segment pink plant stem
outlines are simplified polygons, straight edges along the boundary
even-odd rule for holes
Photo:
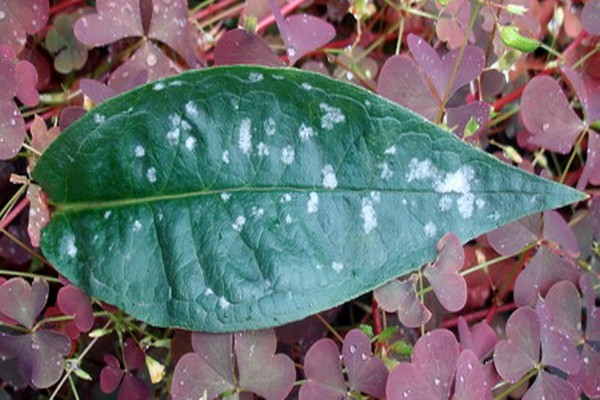
[[[469,323],[481,320],[483,318],[487,315],[488,311],[489,310],[485,309],[471,313],[461,316]],[[450,329],[457,326],[458,321],[458,317],[443,321],[440,327]],[[501,306],[497,308],[496,312],[502,312],[511,311],[517,308],[514,303],[510,303]]]
[[[281,9],[281,14],[284,16],[288,15],[305,2],[307,0],[292,0],[284,5]],[[275,18],[273,14],[270,14],[259,22],[257,26],[257,33],[260,33],[268,27],[275,22]]]
[[[572,51],[577,48],[586,37],[587,37],[588,33],[584,30],[582,30],[578,35],[565,49],[561,55],[561,59],[566,59],[566,56]]]
[[[238,0],[221,0],[204,9],[198,11],[189,18],[195,20],[199,20],[218,11],[219,11],[236,2]]]
[[[29,204],[29,198],[25,197],[0,221],[0,229],[6,229],[10,224]]]
[[[57,114],[58,108],[54,108],[50,110],[40,115],[39,115],[42,119],[47,120]],[[29,130],[34,121],[32,118],[30,121],[26,123],[25,128],[27,130]]]

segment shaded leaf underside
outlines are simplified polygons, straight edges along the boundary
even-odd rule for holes
[[[44,253],[63,275],[88,293],[154,325],[218,331],[265,328],[289,322],[345,302],[435,258],[435,242],[446,232],[453,231],[463,242],[531,212],[557,207],[583,198],[580,193],[512,168],[458,140],[415,114],[359,88],[302,70],[236,66],[194,71],[146,85],[106,102],[71,126],[46,150],[33,174],[57,208],[41,239]]]

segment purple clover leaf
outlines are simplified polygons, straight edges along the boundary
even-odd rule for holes
[[[529,81],[521,97],[521,115],[525,127],[533,134],[529,139],[529,143],[536,145],[561,154],[569,154],[577,138],[585,125],[570,106],[567,98],[559,84],[552,78],[548,76],[538,76]]]
[[[481,101],[474,101],[474,102],[461,106],[450,108],[448,108],[446,116],[446,125],[452,129],[460,137],[466,137],[468,133],[471,137],[476,138],[484,129],[490,118],[490,114],[491,108],[489,104]],[[468,132],[469,123],[472,119],[477,124],[478,128],[473,132]]]
[[[97,13],[83,16],[76,21],[74,28],[75,36],[84,44],[91,47],[96,47],[106,45],[125,38],[142,36],[144,34],[140,9],[139,0],[125,0],[118,2],[110,0],[100,0],[96,2]]]
[[[469,328],[466,321],[463,317],[459,317],[458,324],[457,324],[461,348],[471,350],[481,361],[492,352],[498,340],[495,332],[492,327],[484,321],[476,324]]]
[[[300,387],[299,398],[301,400],[319,399],[326,400],[338,400],[343,399],[347,392],[347,386],[343,376],[339,350],[335,342],[327,338],[316,341],[307,352],[304,361],[304,373],[308,381]]]
[[[334,27],[323,19],[306,14],[299,14],[284,18],[275,0],[269,0],[269,4],[274,16],[284,42],[291,65],[295,64],[298,60],[308,53],[325,45],[335,37],[336,32]]]
[[[418,275],[412,274],[409,278],[402,280],[393,280],[375,290],[373,293],[376,300],[383,310],[387,312],[396,312],[401,323],[407,327],[412,328],[418,327],[425,324],[431,317],[431,313],[425,306],[418,297],[416,288],[418,281]]]
[[[371,350],[371,343],[368,337],[361,331],[353,328],[345,337],[341,357],[337,345],[330,339],[321,339],[311,346],[305,357],[304,371],[308,382],[301,387],[299,395],[299,400],[321,399],[326,400],[341,400],[347,397],[349,391],[368,394],[378,398],[384,397],[384,390],[388,372],[382,360],[373,356]],[[347,369],[347,383],[344,379],[340,360],[342,358]]]
[[[581,13],[581,22],[583,26],[587,32],[593,35],[600,35],[600,0],[589,0],[585,5]]]
[[[293,362],[286,354],[274,354],[276,349],[276,337],[273,329],[260,331],[242,332],[234,334],[216,334],[194,333],[192,339],[193,353],[187,353],[180,359],[175,368],[171,393],[173,399],[183,399],[205,393],[208,399],[212,399],[226,392],[253,392],[268,400],[285,398],[292,389],[296,374]]]
[[[16,335],[0,332],[0,360],[12,360],[20,377],[29,384],[36,388],[46,388],[56,383],[62,374],[63,366],[62,360],[69,352],[71,348],[71,342],[68,337],[50,330],[40,329],[26,334]],[[0,285],[0,315],[4,315],[31,330],[38,316],[46,305],[49,289],[46,281],[36,278],[31,285],[22,278],[11,278]]]
[[[476,355],[468,349],[459,354],[459,346],[454,335],[450,331],[443,329],[436,329],[419,338],[414,347],[411,363],[402,362],[390,372],[386,386],[386,396],[387,400],[420,399],[437,399],[444,400],[449,399],[454,384],[456,398],[464,399],[487,398],[491,395],[484,373],[483,368]]]
[[[438,22],[435,26],[437,35],[440,40],[447,42],[449,47],[453,49],[459,48],[463,43],[471,15],[471,10],[469,2],[466,0],[449,0],[440,12]]]
[[[35,279],[31,285],[24,278],[12,278],[0,285],[0,312],[16,321],[20,324],[28,328],[32,328],[38,316],[45,307],[48,297],[49,288],[47,282],[41,279]]]
[[[88,332],[93,327],[94,321],[93,311],[90,297],[78,288],[72,285],[66,285],[59,290],[57,298],[57,304],[60,311],[66,315],[72,315],[75,317],[71,324],[80,332]]]
[[[130,337],[124,342],[125,369],[121,368],[118,358],[110,354],[105,354],[104,359],[105,365],[102,369],[100,375],[100,387],[103,392],[108,394],[118,390],[117,400],[128,400],[130,399],[141,400],[150,398],[150,391],[146,384],[139,378],[135,376],[133,372],[143,366],[145,357],[143,352],[135,342]]]
[[[539,316],[531,307],[520,307],[509,318],[506,325],[506,333],[507,339],[497,343],[494,352],[494,361],[497,371],[502,378],[511,383],[516,383],[524,376],[534,369],[538,370],[536,380],[524,395],[524,399],[537,399],[545,397],[547,399],[577,399],[577,392],[573,385],[567,381],[552,374],[543,368],[554,367],[566,373],[575,372],[578,367],[574,367],[573,355],[570,351],[564,352],[560,346],[565,345],[564,337],[542,328]],[[562,351],[561,357],[556,354]],[[561,358],[567,358],[566,362]]]
[[[15,52],[11,47],[5,46],[0,46],[0,160],[10,159],[15,156],[21,147],[25,137],[25,127],[23,118],[20,113],[19,109],[14,101],[15,96],[26,106],[33,106],[37,104],[39,100],[39,95],[35,87],[38,78],[35,68],[29,61],[21,60],[15,63]]]
[[[436,260],[425,268],[423,273],[431,285],[436,296],[444,308],[452,312],[460,311],[466,303],[467,299],[467,285],[465,279],[459,272],[462,268],[464,264],[464,250],[459,238],[454,233],[446,233],[439,241],[437,245],[438,253]]]
[[[17,54],[21,52],[25,46],[27,34],[34,34],[41,30],[46,24],[49,14],[49,0],[43,0],[15,1],[11,0],[0,0],[0,34],[3,44],[10,46],[13,52]]]
[[[217,43],[213,52],[215,61],[215,65],[225,65],[246,64],[261,65],[279,67],[285,65],[270,48],[269,44],[257,35],[241,29],[233,29],[225,33]]]

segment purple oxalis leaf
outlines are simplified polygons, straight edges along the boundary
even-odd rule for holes
[[[472,119],[476,122],[479,127],[476,131],[472,133],[472,137],[476,137],[484,129],[487,122],[488,122],[491,108],[489,104],[484,102],[476,101],[475,102],[461,106],[447,109],[446,119],[446,123],[455,133],[458,137],[463,137],[468,123]]]
[[[577,258],[580,254],[578,242],[571,228],[562,216],[556,211],[551,210],[543,213],[543,229],[542,234],[547,246],[560,254],[564,254],[572,258]],[[557,244],[559,248],[556,248]]]
[[[410,34],[407,39],[408,45],[415,61],[431,81],[437,92],[439,100],[444,97],[449,98],[461,87],[477,78],[482,72],[485,65],[485,55],[482,49],[476,46],[467,45],[464,50],[456,74],[452,80],[452,75],[461,49],[452,50],[440,58],[437,53],[429,44],[429,43],[418,36]]]
[[[24,326],[28,328],[32,327],[37,317],[47,303],[49,287],[47,282],[41,279],[36,278],[31,285],[22,278],[12,278],[0,285],[0,312],[9,317],[17,321]]]
[[[535,381],[522,398],[524,400],[537,400],[541,399],[552,400],[574,400],[578,399],[578,395],[576,389],[568,382],[543,370],[538,375]]]
[[[125,372],[120,368],[120,364],[118,360],[114,355],[110,354],[106,354],[103,358],[106,365],[102,369],[100,375],[100,386],[101,390],[105,393],[112,393],[118,388],[121,381]]]
[[[587,156],[585,165],[577,184],[577,190],[584,190],[588,183],[590,182],[595,185],[600,185],[600,135],[594,131],[590,130],[588,135]]]
[[[388,400],[413,399],[448,399],[452,385],[459,353],[459,347],[455,337],[450,331],[443,329],[437,329],[424,334],[415,344],[412,356],[412,363],[402,362],[390,372],[386,387],[386,395]]]
[[[476,354],[467,349],[462,351],[458,358],[456,370],[456,375],[454,400],[472,400],[493,399],[491,391],[486,379],[484,369]]]
[[[521,99],[521,115],[525,126],[533,135],[528,141],[533,144],[561,154],[568,154],[579,134],[585,128],[584,124],[570,106],[568,100],[559,84],[552,78],[548,76],[538,76],[530,80],[524,90]]]
[[[471,10],[469,2],[466,0],[449,0],[441,11],[439,17],[437,24],[435,26],[437,35],[440,40],[447,42],[449,47],[453,49],[459,48],[463,43],[468,26],[469,20],[471,16]]]
[[[434,120],[439,107],[439,103],[434,97],[425,80],[414,61],[405,55],[398,55],[388,58],[381,70],[378,81],[377,92],[381,95],[403,106],[408,108],[430,120]]]
[[[269,400],[284,399],[292,389],[296,376],[295,366],[291,358],[284,354],[274,354],[276,350],[277,339],[273,329],[257,331],[243,332],[234,334],[234,346],[239,376],[238,383],[242,389],[251,391]]]
[[[75,315],[75,324],[78,330],[82,332],[87,332],[93,327],[94,319],[92,306],[90,297],[78,288],[72,285],[66,285],[60,289],[57,298],[57,304],[60,310],[66,315]]]
[[[575,344],[581,341],[583,337],[581,325],[581,309],[582,307],[580,295],[575,285],[569,281],[561,281],[554,285],[550,289],[543,300],[538,303],[537,311],[544,328],[562,335]]]
[[[0,0],[0,38],[2,38],[2,44],[10,46],[15,53],[20,53],[25,46],[27,34],[33,34],[41,30],[46,24],[49,14],[49,0],[30,0],[26,1]]]
[[[350,390],[369,394],[377,398],[385,397],[385,384],[388,374],[386,366],[381,359],[372,356],[370,339],[363,332],[357,329],[354,329],[346,334],[342,351],[344,363],[348,370],[348,381]]]
[[[585,5],[581,12],[581,22],[583,26],[587,32],[593,35],[600,35],[600,0],[589,0]]]
[[[319,399],[326,400],[341,400],[347,392],[347,386],[344,379],[340,362],[340,353],[337,346],[333,340],[325,338],[315,342],[307,352],[304,361],[304,372],[307,379],[307,382],[301,386],[299,393],[299,400],[305,400]]]
[[[97,13],[84,16],[78,19],[74,26],[74,30],[76,38],[86,45],[92,47],[101,46],[112,43],[120,39],[144,35],[140,10],[139,0],[123,0],[119,2],[111,0],[98,0],[96,3]]]
[[[542,228],[542,214],[533,214],[499,228],[490,232],[486,236],[491,247],[498,253],[505,256],[517,254],[522,248],[540,239]]]
[[[548,290],[556,283],[563,280],[574,282],[578,281],[580,273],[579,269],[574,261],[566,257],[558,255],[551,251],[546,246],[541,246],[538,251],[525,268],[519,275],[515,283],[514,292],[514,299],[517,306],[526,305],[534,306],[537,302],[538,294],[545,295]]]
[[[561,71],[568,82],[580,100],[582,104],[585,114],[585,119],[588,124],[600,119],[600,82],[594,79],[580,70],[574,70],[567,66],[562,66]]]
[[[144,400],[150,398],[150,390],[145,383],[131,372],[133,368],[128,365],[128,371],[121,369],[120,364],[117,358],[110,354],[105,354],[104,359],[106,365],[102,368],[100,376],[100,387],[103,392],[108,394],[113,392],[118,388],[117,400]]]
[[[38,75],[35,66],[28,61],[24,60],[20,60],[15,66],[16,88],[16,96],[25,106],[32,107],[39,103],[39,94],[36,87],[38,80]]]
[[[497,371],[502,378],[512,383],[516,382],[529,371],[536,366],[540,358],[540,322],[537,313],[532,309],[528,307],[523,307],[516,310],[509,318],[505,327],[507,340],[503,340],[497,343],[494,352],[494,362]]]
[[[271,66],[276,67],[280,67],[286,65],[273,52],[270,47],[263,39],[256,35],[241,29],[234,29],[225,33],[217,43],[213,52],[215,61],[215,65],[224,65],[247,64]]]
[[[401,281],[397,280],[391,281],[374,291],[374,296],[379,305],[387,312],[397,312],[400,322],[404,325],[411,328],[418,327],[426,323],[431,317],[431,313],[420,300],[417,294],[416,287],[418,280],[417,274],[413,274],[407,279]]]
[[[108,82],[108,86],[120,92],[130,89],[133,83],[141,82],[144,75],[143,71],[147,71],[147,81],[152,81],[164,78],[181,72],[175,63],[164,54],[153,42],[147,41],[131,56],[131,58],[114,70]]]
[[[438,256],[434,263],[428,266],[424,270],[424,275],[430,283],[436,296],[444,308],[452,312],[456,312],[463,308],[467,300],[467,286],[464,277],[458,273],[464,264],[464,250],[459,238],[454,233],[448,233],[439,240],[437,245],[438,251]]]
[[[460,340],[461,348],[470,350],[475,353],[480,360],[484,358],[492,352],[498,340],[495,331],[484,321],[476,324],[469,328],[466,321],[463,317],[459,317],[458,324],[457,324]]]
[[[188,4],[187,0],[172,0],[168,1],[160,0],[152,0],[153,9],[151,22],[147,37],[163,42],[179,53],[186,61],[190,67],[196,66],[197,62],[193,51],[193,47],[189,43],[197,43],[198,39],[197,31],[191,27],[187,20]]]
[[[62,374],[63,369],[62,360],[69,352],[71,348],[71,342],[69,338],[61,334],[51,331],[42,329],[30,334],[14,336],[8,335],[4,333],[0,333],[0,357],[11,359],[15,359],[18,372],[29,384],[38,389],[50,387],[56,383]]]

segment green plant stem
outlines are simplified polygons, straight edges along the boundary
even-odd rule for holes
[[[76,400],[78,400],[80,399],[74,382],[71,375],[70,377],[68,378],[69,382],[73,395]]]
[[[0,275],[11,276],[21,277],[35,279],[33,278],[38,278],[54,283],[60,283],[60,280],[57,278],[44,275],[38,275],[40,274],[18,271],[8,270],[4,269],[0,269]]]
[[[591,51],[587,53],[578,60],[572,65],[572,69],[576,69],[584,63],[591,57],[600,50],[600,44],[599,42]]]
[[[50,400],[54,400],[62,387],[73,371],[78,367],[85,356],[93,347],[96,343],[100,337],[95,338],[88,344],[77,358],[75,362],[69,366],[64,376],[59,382],[55,388],[49,399]],[[109,320],[101,329],[107,329],[110,325],[113,322]]]
[[[505,398],[506,397],[515,390],[527,382],[539,372],[539,368],[533,368],[518,381],[510,386],[509,388],[502,392],[498,395],[494,397],[494,400],[500,400]]]
[[[580,134],[578,139],[577,140],[565,167],[563,171],[562,172],[559,182],[563,183],[574,159],[575,159],[577,153],[577,149],[579,149],[581,142],[583,138],[587,133],[588,132],[588,128],[586,127],[583,132],[584,133]]]
[[[343,343],[344,341],[340,334],[319,314],[314,315],[332,334],[340,343]]]
[[[521,111],[519,106],[515,106],[508,111],[499,115],[487,123],[487,127],[488,129],[503,122]]]
[[[8,216],[4,217],[8,212],[21,197],[26,191],[28,185],[22,185],[17,191],[9,200],[4,207],[0,211],[0,228],[4,228],[10,224],[11,220]],[[25,207],[28,203],[28,199],[27,201]]]
[[[60,315],[62,316],[58,316],[45,318],[36,323],[31,330],[33,332],[37,331],[39,328],[45,324],[56,322],[63,322],[70,321],[74,320],[75,316],[73,315]]]

